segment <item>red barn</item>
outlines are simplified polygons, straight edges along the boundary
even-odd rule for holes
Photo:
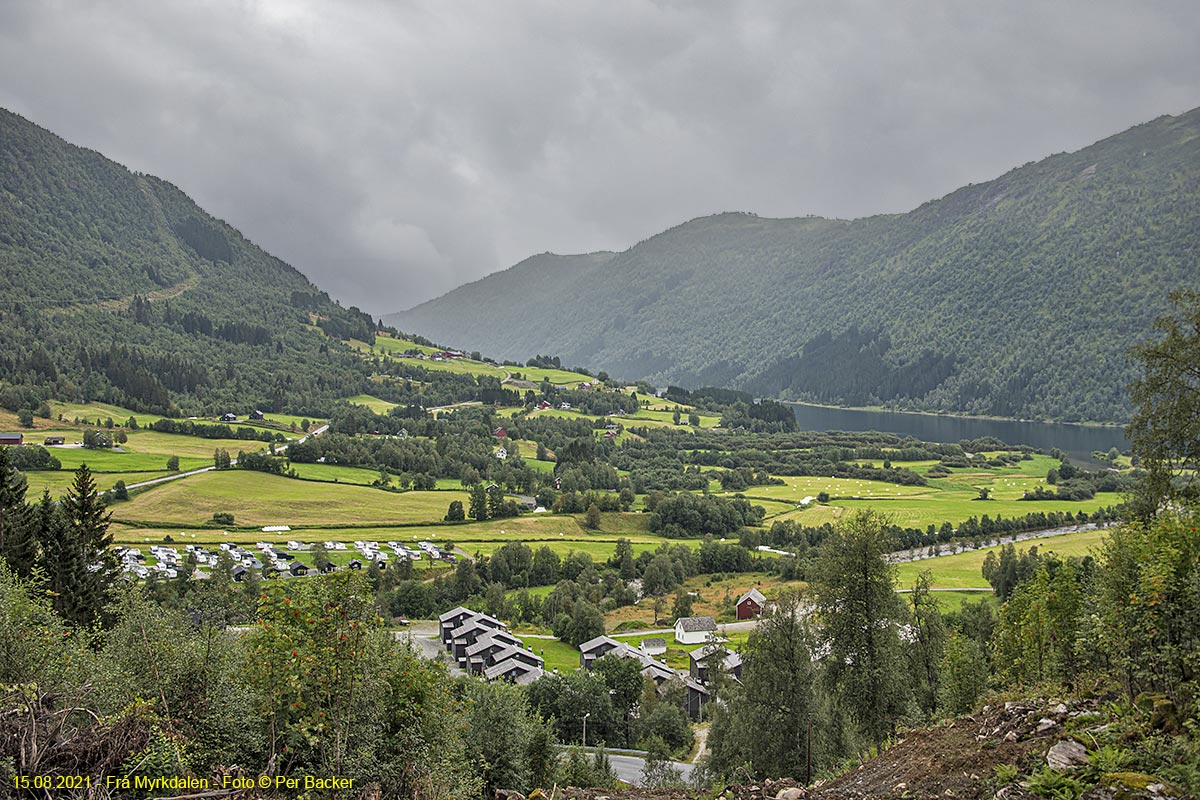
[[[756,589],[752,588],[742,595],[737,602],[736,607],[736,618],[739,620],[746,620],[761,616],[766,607],[766,600],[763,594]]]
[[[507,438],[507,433],[503,427],[497,427],[493,432],[493,437],[501,439]]]

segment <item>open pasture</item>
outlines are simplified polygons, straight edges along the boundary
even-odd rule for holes
[[[51,497],[58,498],[63,496],[70,487],[75,477],[74,471],[65,468],[57,471],[32,471],[24,473],[27,483],[26,499],[32,502],[37,501],[45,490],[49,490]],[[128,486],[138,482],[160,478],[167,474],[165,470],[154,472],[137,472],[98,473],[93,475],[98,490],[105,491],[113,488],[118,481],[124,481]]]
[[[901,526],[925,528],[929,525],[938,525],[947,521],[957,524],[971,517],[981,518],[985,514],[994,519],[997,515],[1010,518],[1038,512],[1065,511],[1076,513],[1081,510],[1090,513],[1101,507],[1114,506],[1123,501],[1120,493],[1098,493],[1092,500],[1064,501],[976,500],[971,493],[955,492],[944,492],[934,494],[906,497],[889,500],[834,500],[836,505],[849,511],[870,507],[891,515],[895,523]]]
[[[905,486],[879,481],[813,476],[783,476],[784,485],[752,486],[741,492],[749,498],[780,501],[795,504],[807,497],[815,497],[821,492],[826,492],[833,498],[893,498],[933,494],[937,489],[918,486]]]
[[[289,525],[295,527],[318,525],[372,524],[387,525],[441,521],[452,500],[468,501],[467,493],[442,491],[393,493],[364,487],[303,481],[257,472],[230,470],[206,473],[166,484],[139,495],[119,507],[115,515],[121,519],[185,525],[201,525],[218,512],[233,512],[237,525]]]
[[[86,403],[68,403],[56,401],[49,401],[52,419],[57,420],[60,414],[65,422],[71,422],[76,418],[80,418],[82,423],[94,425],[97,419],[102,421],[111,417],[116,425],[123,425],[131,417],[135,418],[139,426],[146,426],[162,418],[160,415],[137,411],[109,404],[96,402]]]
[[[486,375],[503,379],[507,378],[508,373],[502,368],[488,363],[466,359],[453,359],[442,361],[411,359],[401,359],[407,364],[411,364],[425,369],[443,371],[459,374]]]
[[[988,552],[999,552],[1000,547],[990,547],[897,565],[898,588],[911,588],[917,576],[924,570],[930,570],[934,579],[933,586],[943,588],[989,588],[982,575],[982,565]],[[1103,530],[1090,530],[1019,542],[1015,546],[1018,552],[1035,547],[1042,553],[1053,552],[1063,557],[1086,555],[1090,550],[1099,545],[1105,534]]]
[[[387,414],[392,408],[396,407],[397,403],[392,403],[370,395],[364,394],[359,394],[354,396],[344,398],[345,401],[352,404],[365,406],[377,414]]]
[[[568,387],[575,387],[581,383],[595,381],[592,377],[562,369],[534,367],[506,367],[514,379],[529,381],[535,383],[546,381],[553,385]]]
[[[378,471],[368,469],[315,463],[290,463],[289,469],[293,470],[303,480],[366,486],[373,484],[380,476]]]

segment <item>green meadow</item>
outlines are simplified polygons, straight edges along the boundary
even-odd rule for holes
[[[200,525],[217,512],[233,512],[238,525],[289,525],[295,527],[318,525],[374,524],[383,526],[438,521],[445,516],[449,501],[468,501],[468,493],[442,491],[393,493],[365,487],[304,481],[257,472],[229,470],[205,473],[165,484],[138,496],[114,509],[114,517],[126,520],[140,520],[183,525]]]

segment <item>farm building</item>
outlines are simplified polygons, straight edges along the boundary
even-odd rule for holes
[[[716,636],[717,628],[715,621],[712,616],[700,616],[698,617],[684,617],[677,620],[674,627],[676,642],[680,644],[701,644]]]
[[[264,413],[260,410],[254,409],[256,410],[251,411],[248,418],[252,421],[262,421],[264,418]]]
[[[236,422],[238,418],[235,414],[231,413],[226,413],[221,416],[220,421],[226,423]]]
[[[19,433],[0,433],[0,446],[21,446],[23,443],[23,434]]]
[[[761,592],[754,588],[751,588],[738,599],[736,606],[736,618],[739,620],[745,620],[755,618],[761,616],[766,606],[766,598]]]
[[[500,446],[495,452],[495,457],[499,460],[506,460],[508,454],[506,448]]]
[[[665,653],[667,648],[665,638],[657,637],[659,638],[649,638],[641,640],[639,649],[644,653],[648,655],[661,655]]]
[[[492,433],[493,437],[500,439],[507,438],[507,434],[506,430],[502,427],[497,427]]]
[[[552,404],[545,400],[543,400],[538,403],[537,408],[540,410],[546,410],[552,408]]]

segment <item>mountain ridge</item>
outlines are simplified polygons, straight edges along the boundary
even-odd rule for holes
[[[818,217],[769,218],[732,212],[693,219],[660,233],[581,271],[527,278],[523,293],[509,292],[499,272],[384,320],[407,330],[513,358],[544,351],[627,378],[695,385],[713,383],[791,399],[1017,417],[1118,421],[1129,415],[1123,388],[1133,376],[1124,354],[1128,346],[1150,335],[1152,319],[1165,310],[1168,290],[1197,284],[1195,228],[1200,221],[1200,115],[1200,108],[1178,116],[1165,115],[1071,153],[1060,153],[1010,170],[990,181],[965,186],[904,213],[843,220]],[[540,267],[571,256],[542,255]],[[537,324],[513,312],[531,308]]]
[[[327,338],[372,338],[375,323],[356,309],[344,309],[293,267],[260,249],[237,229],[200,208],[178,187],[155,176],[134,172],[95,151],[78,147],[15,113],[0,108],[0,404],[10,409],[35,408],[46,399],[95,400],[140,410],[197,412],[231,408],[314,413],[327,408],[344,387],[365,382],[364,367],[346,349]]]

